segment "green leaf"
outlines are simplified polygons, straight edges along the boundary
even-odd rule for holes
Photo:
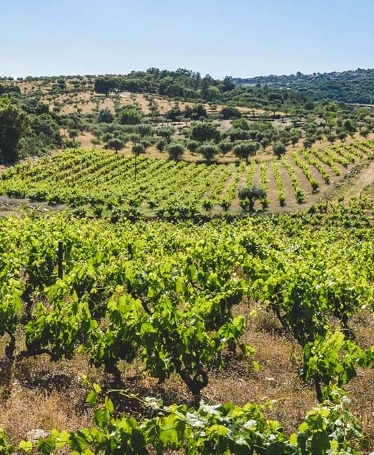
[[[220,436],[225,436],[228,434],[229,430],[228,428],[222,425],[215,424],[210,427],[206,429],[207,433],[207,434],[212,433],[214,433]]]
[[[93,390],[92,390],[87,394],[86,398],[86,402],[91,406],[96,406],[99,401],[99,397],[97,393]]]
[[[70,439],[70,433],[66,432],[67,431],[63,431],[59,433],[59,434],[56,438],[56,446],[57,448],[61,448],[68,444]]]
[[[289,439],[290,443],[293,445],[297,445],[298,439],[298,437],[296,433],[292,433]]]
[[[28,441],[22,440],[19,444],[18,448],[26,452],[31,451],[33,447],[33,445],[31,441]]]
[[[55,442],[50,439],[43,439],[38,441],[37,448],[43,455],[49,455],[54,451],[55,447]]]
[[[254,372],[259,372],[260,370],[260,364],[256,361],[252,361],[252,365]]]
[[[105,409],[99,409],[95,411],[94,418],[93,417],[94,422],[98,427],[102,428],[106,428],[110,422],[110,413]]]
[[[312,455],[322,455],[326,453],[329,448],[330,450],[330,443],[329,438],[326,432],[317,432],[312,435],[311,444],[311,451]]]

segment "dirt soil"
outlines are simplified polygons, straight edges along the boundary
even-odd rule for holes
[[[346,191],[344,196],[348,200],[354,197],[359,196],[366,188],[374,183],[374,162],[371,162],[368,168],[361,173],[358,178],[352,186]]]

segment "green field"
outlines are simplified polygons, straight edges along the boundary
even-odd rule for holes
[[[254,209],[276,211],[280,208],[315,201],[317,197],[330,191],[332,184],[339,181],[360,163],[372,158],[374,147],[372,142],[336,146],[322,150],[315,149],[287,155],[281,159],[252,160],[248,165],[244,162],[209,165],[133,156],[95,150],[71,150],[33,162],[23,162],[2,173],[0,181],[0,193],[15,198],[27,198],[33,201],[45,201],[52,205],[59,204],[82,208],[90,207],[96,215],[115,210],[126,216],[145,215],[187,218],[194,215],[227,212],[237,214],[242,211],[238,195],[239,188],[255,186],[264,190],[264,196],[255,203]]]
[[[318,102],[301,93],[264,86],[236,86],[229,77],[220,82],[185,70],[165,72],[153,69],[124,76],[28,78],[0,83],[0,99],[0,319],[0,455],[20,453],[104,455],[212,455],[326,455],[371,454],[374,449],[374,287],[374,218],[372,189],[374,181],[374,115],[372,106],[356,106],[325,100]]]
[[[19,366],[30,357],[46,356],[54,362],[73,361],[83,353],[96,368],[103,367],[119,381],[125,378],[129,367],[134,364],[147,376],[156,378],[162,383],[179,378],[189,392],[195,411],[183,405],[164,407],[158,402],[139,400],[158,409],[159,416],[144,419],[116,416],[112,402],[107,399],[94,415],[95,431],[53,433],[48,443],[39,442],[42,453],[51,453],[56,446],[68,445],[79,453],[100,448],[104,439],[110,445],[120,438],[123,453],[144,453],[144,443],[158,450],[195,448],[195,453],[207,453],[207,449],[223,453],[264,453],[323,453],[326,448],[350,454],[362,444],[359,428],[342,397],[358,374],[354,387],[360,389],[360,382],[374,362],[373,337],[362,338],[362,332],[373,324],[373,212],[364,201],[356,201],[348,208],[316,206],[313,214],[275,215],[266,219],[254,217],[230,223],[220,220],[198,225],[188,222],[173,224],[159,221],[117,222],[77,219],[67,212],[40,218],[35,216],[1,219],[0,331],[5,347],[3,360]],[[278,422],[268,420],[264,415],[265,409],[258,405],[209,407],[199,404],[211,379],[234,363],[255,374],[265,367],[266,360],[255,355],[260,346],[249,343],[246,328],[259,310],[278,321],[282,337],[291,337],[298,347],[295,359],[302,379],[323,405],[314,409],[292,435],[285,434]],[[96,385],[88,400],[95,405],[100,399],[100,387]],[[188,443],[196,428],[195,421],[201,421],[201,433]],[[365,400],[372,400],[372,390],[367,390]],[[366,427],[366,438],[373,438]],[[240,378],[240,369],[234,374]]]

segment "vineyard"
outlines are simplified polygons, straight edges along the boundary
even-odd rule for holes
[[[327,192],[362,161],[373,158],[374,143],[368,142],[338,145],[322,150],[314,149],[285,155],[282,159],[271,159],[253,160],[248,164],[242,162],[210,165],[148,158],[141,156],[128,156],[111,152],[102,152],[95,150],[72,150],[33,162],[22,162],[2,173],[0,181],[0,194],[15,198],[24,198],[34,201],[46,201],[49,205],[65,204],[98,216],[108,212],[129,216],[149,216],[187,218],[198,214],[239,213],[243,210],[237,195],[240,188],[255,186],[263,190],[263,196],[254,203],[253,210],[264,210],[277,211],[281,208],[314,201],[317,194]]]
[[[7,365],[12,373],[1,385],[11,394],[22,364],[31,358],[47,358],[53,362],[73,362],[82,354],[94,366],[112,377],[117,389],[121,389],[130,367],[162,384],[180,381],[189,395],[188,402],[163,405],[158,398],[135,395],[130,389],[114,393],[95,384],[89,387],[88,401],[95,409],[92,426],[72,430],[47,428],[47,436],[33,442],[28,440],[7,442],[5,432],[0,432],[0,452],[5,453],[34,450],[44,454],[54,453],[60,447],[75,453],[125,453],[132,454],[165,453],[168,449],[190,454],[293,454],[362,453],[373,448],[374,428],[366,420],[360,424],[346,397],[353,381],[370,380],[374,357],[372,333],[374,302],[373,232],[374,220],[371,205],[363,199],[351,202],[350,207],[318,205],[307,213],[245,218],[229,223],[219,219],[199,225],[190,222],[168,223],[163,221],[111,222],[104,219],[78,219],[69,211],[38,218],[37,214],[0,220],[0,295],[0,334],[2,338],[2,365]],[[150,197],[169,203],[177,184],[177,171],[190,183],[191,193],[183,195],[190,203],[209,197],[228,197],[244,178],[253,179],[257,174],[264,188],[271,170],[277,177],[279,193],[284,171],[294,176],[296,194],[298,176],[296,156],[267,164],[204,166],[139,159],[136,186],[130,176],[133,171],[133,158],[79,151],[56,156],[33,165],[20,164],[5,173],[1,183],[3,192],[15,196],[42,199],[76,205],[77,198],[87,198],[88,188],[92,188],[92,204],[124,201],[129,197],[136,197],[140,185],[144,185],[139,203],[149,205]],[[256,356],[260,348],[250,337],[249,327],[262,310],[284,338],[292,340],[297,371],[296,375],[315,396],[315,407],[287,434],[282,422],[269,418],[267,407],[259,404],[206,403],[206,390],[213,380],[233,365],[252,376],[260,373],[266,361]],[[321,170],[332,169],[371,154],[370,144],[341,148],[300,156],[299,169],[311,178],[306,164],[325,162]],[[121,398],[139,402],[134,415],[121,413]],[[372,389],[366,391],[366,402],[373,403]]]

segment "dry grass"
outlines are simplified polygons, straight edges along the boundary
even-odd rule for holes
[[[256,349],[255,355],[248,359],[234,359],[222,372],[211,372],[209,384],[203,391],[203,400],[212,403],[231,401],[241,405],[250,402],[265,404],[272,402],[272,407],[266,412],[269,417],[280,421],[288,434],[295,430],[305,416],[306,412],[317,404],[313,387],[299,380],[298,372],[300,367],[300,347],[286,335],[275,318],[258,305],[243,303],[235,311],[245,315],[247,322],[247,330],[242,340]],[[70,361],[51,363],[46,356],[24,360],[11,371],[4,361],[0,366],[0,386],[2,410],[0,424],[6,431],[12,441],[17,442],[30,431],[38,428],[48,432],[53,428],[71,430],[91,425],[92,411],[85,405],[85,396],[88,389],[81,379],[84,373],[92,382],[97,382],[106,387],[114,387],[110,380],[101,370],[91,369],[82,355]],[[192,403],[191,398],[180,378],[172,377],[161,386],[155,380],[141,373],[141,363],[123,367],[124,377],[124,387],[127,391],[144,395],[162,397],[166,403],[183,402]],[[374,447],[374,370],[360,371],[357,378],[352,381],[347,388],[352,401],[351,409],[360,420],[367,435],[367,439],[363,444],[368,451]],[[360,342],[369,346],[374,344],[373,321],[362,314],[353,321],[354,329]],[[139,411],[135,402],[128,399],[114,396],[115,405],[124,412]],[[259,371],[253,367],[253,361],[259,362]],[[254,317],[248,312],[255,308],[257,313]]]

